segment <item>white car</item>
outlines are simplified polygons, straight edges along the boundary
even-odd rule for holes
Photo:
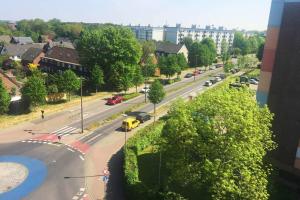
[[[254,79],[250,79],[249,82],[249,83],[254,85],[258,85],[258,81]]]
[[[145,87],[139,92],[144,93],[148,93],[150,91],[150,87],[148,86]]]
[[[222,81],[221,77],[215,77],[216,82],[218,82]]]
[[[212,86],[212,82],[210,81],[206,81],[204,85],[204,86],[208,86],[206,87]]]

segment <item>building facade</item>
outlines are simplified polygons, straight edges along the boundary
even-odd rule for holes
[[[267,37],[265,46],[259,86],[258,85],[257,98],[258,102],[262,105],[267,104],[274,115],[272,127],[278,147],[271,155],[278,167],[284,170],[300,176],[300,89],[300,58],[299,54],[300,50],[300,0],[273,0],[272,3],[267,33]]]
[[[134,33],[137,39],[144,40],[165,41],[177,44],[181,43],[185,37],[189,37],[196,41],[200,41],[206,38],[211,38],[215,42],[217,49],[218,53],[221,53],[221,44],[224,39],[231,47],[233,43],[235,30],[228,30],[223,27],[216,28],[212,26],[207,26],[204,28],[200,28],[193,24],[191,28],[180,27],[182,25],[178,24],[174,27],[167,26],[161,27],[141,26],[128,26]],[[245,37],[250,35],[245,31]]]
[[[164,28],[162,27],[151,27],[150,25],[146,26],[142,26],[138,25],[139,26],[128,26],[133,32],[135,35],[137,39],[141,40],[145,40],[149,41],[150,40],[159,41],[163,41],[164,39]]]

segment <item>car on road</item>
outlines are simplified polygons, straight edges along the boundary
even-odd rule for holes
[[[216,68],[220,68],[225,66],[222,64],[216,64]]]
[[[209,81],[213,84],[216,84],[217,82],[217,80],[216,79],[212,79]]]
[[[107,103],[105,104],[110,105],[115,105],[120,103],[124,100],[122,96],[118,95],[116,95],[111,98],[107,99]]]
[[[139,92],[144,93],[148,93],[150,91],[150,87],[148,86],[146,86]]]
[[[191,73],[187,73],[185,76],[185,78],[190,78],[194,76],[195,75]]]
[[[254,85],[258,85],[258,81],[254,79],[250,79],[249,82],[249,83]]]
[[[217,77],[219,76],[215,77],[215,81],[218,82],[222,81],[221,77]]]
[[[213,85],[211,81],[207,81],[204,83],[205,84],[203,85],[208,87]]]
[[[211,70],[215,70],[216,68],[216,66],[210,66],[209,69]]]
[[[218,75],[221,79],[225,79],[226,78],[226,74],[220,74]]]
[[[136,128],[140,125],[140,121],[135,118],[131,117],[126,119],[122,122],[122,129],[125,131],[130,131],[135,128]]]
[[[136,119],[140,121],[142,123],[143,123],[151,119],[151,117],[148,113],[142,112],[143,113],[138,113],[136,117]]]

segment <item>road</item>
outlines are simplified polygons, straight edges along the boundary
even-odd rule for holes
[[[84,192],[85,185],[84,156],[84,152],[80,152],[73,148],[60,143],[54,144],[49,142],[27,141],[0,145],[0,156],[15,155],[33,158],[43,161],[47,168],[47,176],[45,181],[37,188],[29,194],[26,194],[24,199],[33,200],[72,199],[84,199],[85,191]],[[99,112],[96,109],[94,104],[85,109],[85,113],[87,111],[93,113],[85,117],[84,128],[88,127],[91,123],[102,121],[116,114],[123,112],[133,105],[141,104],[144,100],[144,96],[139,96],[139,97],[116,106],[107,106]],[[188,79],[166,87],[165,90],[169,92],[164,100],[158,106],[169,102],[179,97],[186,97],[189,93],[203,89],[203,84],[210,77],[200,78],[204,75],[198,77],[199,80],[193,82],[193,78]],[[118,130],[123,119],[122,117],[119,117],[94,131],[90,134],[79,138],[78,143],[90,146],[94,145],[106,136]],[[79,129],[81,125],[80,121],[76,119],[73,123],[67,124],[68,130]],[[153,108],[153,104],[147,103],[137,110],[143,112],[150,112]],[[219,73],[221,69],[208,72],[205,76],[209,74],[214,74]],[[61,127],[56,127],[57,130],[63,130],[67,128]],[[34,175],[39,176],[39,171],[36,171]],[[57,131],[53,134],[61,134],[60,131]]]

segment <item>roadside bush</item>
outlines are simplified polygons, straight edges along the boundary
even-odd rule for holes
[[[148,188],[143,184],[141,182],[139,178],[139,172],[137,156],[138,156],[140,152],[144,150],[148,146],[156,144],[160,138],[162,129],[164,125],[164,121],[159,121],[154,124],[152,124],[144,128],[137,132],[135,136],[129,139],[127,143],[127,147],[124,152],[125,157],[124,162],[124,168],[125,186],[127,199],[133,199],[131,200],[140,199],[150,199],[155,196],[156,192]]]
[[[134,98],[140,95],[137,93],[129,93],[131,94],[127,94],[123,95],[124,101],[126,101]]]

